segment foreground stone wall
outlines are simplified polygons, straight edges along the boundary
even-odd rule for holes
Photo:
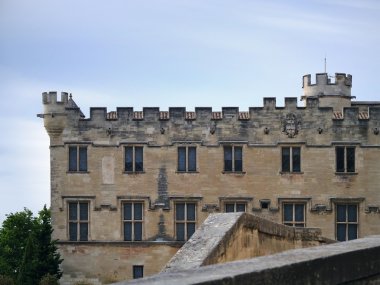
[[[305,247],[315,246],[323,244],[336,242],[322,237],[320,229],[305,228],[301,229],[286,226],[246,213],[224,213],[222,214],[211,214],[189,240],[175,255],[166,266],[163,272],[174,272],[185,269],[196,268],[202,266],[222,263],[276,253],[291,249]]]
[[[245,260],[207,266],[174,272],[158,274],[158,275],[134,281],[114,283],[118,285],[136,284],[145,285],[199,284],[230,285],[262,284],[267,285],[286,285],[293,284],[298,285],[311,284],[350,284],[361,285],[380,284],[380,235],[350,241],[309,248],[295,249],[272,255]]]

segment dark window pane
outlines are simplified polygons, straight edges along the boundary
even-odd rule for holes
[[[88,223],[80,223],[80,241],[87,241],[88,239]]]
[[[79,171],[87,171],[87,147],[79,147]]]
[[[196,171],[196,147],[189,147],[188,150],[188,171]]]
[[[346,222],[346,205],[337,205],[337,222]]]
[[[124,220],[132,220],[132,203],[124,203]]]
[[[188,203],[187,206],[187,220],[190,221],[195,221],[195,210],[196,208],[194,203]]]
[[[297,227],[305,227],[305,224],[303,223],[295,223],[294,226]]]
[[[183,203],[176,203],[176,220],[181,220],[181,221],[185,220],[185,204]]]
[[[288,147],[283,147],[282,150],[282,172],[290,172],[290,148]]]
[[[124,240],[127,241],[132,241],[132,223],[130,222],[124,222]]]
[[[337,240],[340,241],[345,241],[346,239],[346,224],[337,224]]]
[[[234,206],[234,204],[225,204],[225,211],[226,213],[230,212],[234,212],[235,211]]]
[[[137,241],[141,241],[142,239],[142,223],[140,222],[135,222],[134,225],[134,240]]]
[[[178,150],[178,171],[186,171],[186,148],[184,147],[179,147]]]
[[[284,204],[283,207],[284,207],[283,212],[284,210],[284,221],[293,221],[293,204]]]
[[[293,167],[292,171],[295,172],[300,172],[301,170],[301,152],[300,147],[293,147],[292,150],[292,160],[293,164],[292,167]]]
[[[69,220],[76,220],[78,219],[77,210],[77,205],[79,204],[75,203],[69,203]]]
[[[348,222],[357,222],[357,205],[349,205],[347,206],[348,208]]]
[[[303,222],[304,220],[304,205],[302,204],[295,204],[295,221],[298,222]]]
[[[77,239],[77,223],[70,222],[69,225],[69,237],[70,241],[76,241]]]
[[[143,266],[139,265],[134,265],[133,268],[133,279],[143,278]]]
[[[348,224],[348,240],[358,239],[357,238],[357,224]]]
[[[236,204],[236,211],[239,212],[245,212],[245,204],[241,203],[237,203],[239,204]]]
[[[77,147],[69,147],[69,171],[77,171]]]
[[[242,171],[242,147],[235,147],[234,150],[234,161],[235,171]]]
[[[125,171],[133,171],[133,147],[126,147],[125,150]]]
[[[179,241],[184,241],[185,239],[184,223],[177,223],[176,226],[176,239]]]
[[[88,203],[79,203],[80,209],[80,220],[88,220]]]
[[[263,201],[261,203],[261,208],[264,209],[268,209],[269,207],[269,202]]]
[[[142,208],[142,203],[134,203],[134,220],[142,220],[142,212],[143,206]]]
[[[347,172],[355,172],[355,148],[353,147],[348,147],[346,148],[347,158]]]
[[[187,223],[187,239],[188,239],[194,234],[195,230],[195,223]]]
[[[143,147],[135,147],[135,171],[138,172],[142,172],[143,170]]]
[[[343,172],[345,171],[344,164],[344,147],[336,147],[336,172]]]
[[[224,171],[232,171],[232,147],[226,146],[224,148]]]

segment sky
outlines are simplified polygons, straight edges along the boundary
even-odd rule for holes
[[[353,74],[352,94],[357,100],[380,101],[380,49],[380,1],[376,0],[204,0],[32,0],[0,0],[0,128],[2,132],[0,143],[0,224],[8,214],[20,211],[25,207],[36,213],[50,203],[49,138],[43,126],[43,121],[35,115],[42,112],[42,91],[71,92],[75,101],[88,118],[90,107],[107,107],[109,112],[119,107],[133,107],[137,112],[144,107],[159,107],[164,111],[171,107],[186,107],[190,112],[196,107],[213,107],[213,111],[220,111],[223,106],[235,106],[246,112],[249,107],[262,106],[264,97],[277,97],[277,106],[283,106],[284,97],[300,97],[302,93],[302,75],[324,72],[324,58],[327,57],[327,71],[331,76],[336,72]]]

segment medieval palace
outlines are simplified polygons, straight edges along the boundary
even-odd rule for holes
[[[115,111],[94,107],[90,109],[90,117],[86,118],[69,93],[62,92],[59,100],[56,92],[42,93],[43,114],[39,114],[50,137],[51,183],[51,206],[54,239],[58,239],[65,273],[80,272],[89,277],[131,279],[158,273],[162,268],[207,217],[209,213],[246,211],[278,223],[294,227],[320,228],[324,237],[340,241],[350,240],[380,233],[380,102],[357,101],[351,96],[352,76],[337,72],[332,79],[326,73],[316,74],[315,83],[309,74],[303,77],[303,94],[299,107],[296,98],[285,98],[285,106],[277,107],[275,98],[263,98],[263,107],[250,107],[248,112],[242,112],[236,107],[226,107],[219,111],[203,107],[190,112],[183,108],[169,108],[168,112],[150,106],[138,112],[129,107],[120,107]]]

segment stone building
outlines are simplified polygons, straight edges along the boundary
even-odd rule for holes
[[[285,107],[277,107],[275,98],[264,98],[263,107],[251,107],[248,112],[241,112],[237,107],[226,107],[219,111],[203,107],[190,112],[183,108],[171,108],[167,111],[149,107],[137,112],[126,106],[110,112],[105,108],[90,108],[90,118],[85,117],[70,95],[62,91],[60,102],[56,92],[43,93],[44,125],[50,137],[51,185],[51,203],[54,238],[58,239],[65,273],[80,272],[88,277],[99,277],[102,281],[127,279],[158,273],[162,268],[211,212],[245,211],[288,226],[321,228],[324,237],[343,241],[380,233],[380,185],[378,181],[380,165],[380,102],[354,101],[351,95],[352,77],[338,72],[333,80],[323,73],[316,75],[316,83],[312,85],[310,74],[303,77],[303,107],[297,106],[297,98],[285,98]]]

